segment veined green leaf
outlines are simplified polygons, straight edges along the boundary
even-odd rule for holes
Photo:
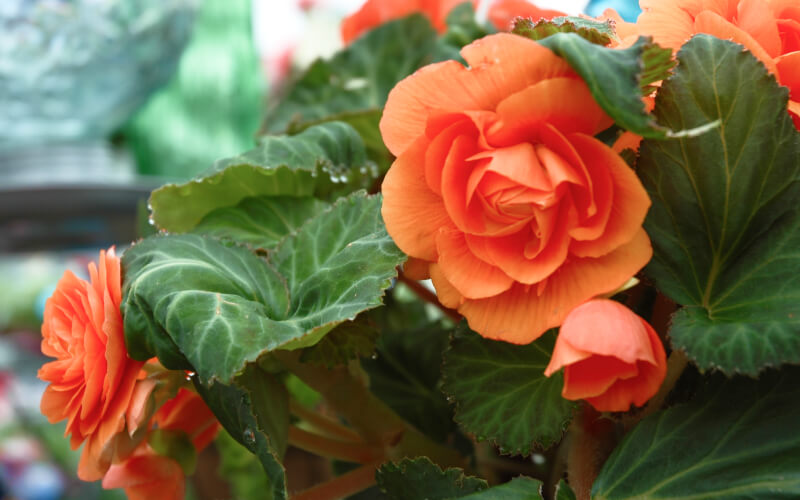
[[[244,199],[235,206],[219,208],[206,215],[191,232],[248,244],[256,248],[268,250],[273,248],[285,238],[294,233],[311,218],[329,208],[330,204],[311,197],[265,196]]]
[[[695,500],[717,499],[740,500],[759,498],[784,499],[800,497],[800,434],[797,429],[800,418],[800,369],[788,367],[782,370],[764,373],[758,381],[740,376],[730,381],[719,375],[689,403],[671,408],[644,419],[624,439],[605,464],[592,488],[594,500],[652,499]]]
[[[640,37],[634,45],[625,49],[614,49],[594,44],[575,33],[557,33],[538,41],[567,61],[586,83],[597,103],[621,127],[644,137],[659,138],[695,135],[704,131],[714,123],[697,123],[694,129],[686,130],[682,124],[674,130],[661,125],[654,116],[648,113],[641,98],[643,89],[647,89],[649,84],[667,77],[674,63],[671,59],[671,49],[662,49],[648,38]]]
[[[462,497],[488,488],[488,484],[482,479],[465,475],[463,470],[456,468],[449,468],[444,471],[426,457],[419,457],[412,460],[407,458],[397,463],[390,462],[383,465],[376,472],[377,483],[381,490],[392,500],[448,500]]]
[[[686,307],[674,317],[670,334],[673,347],[685,350],[701,369],[718,368],[726,372],[756,374],[766,366],[800,362],[800,252],[800,210],[800,137],[786,111],[787,89],[778,86],[761,63],[739,45],[700,34],[685,45],[678,55],[680,63],[673,76],[659,91],[655,112],[660,122],[673,127],[690,127],[720,119],[720,127],[700,137],[668,141],[644,141],[640,150],[639,173],[654,202],[644,226],[653,241],[654,257],[646,271],[665,294]]]
[[[345,322],[339,325],[330,332],[318,343],[305,350],[302,354],[300,360],[305,363],[319,364],[331,368],[338,365],[344,365],[351,360],[371,356],[375,351],[376,341],[380,333],[376,325],[362,315],[353,320]]]
[[[122,311],[129,354],[136,359],[148,359],[155,354],[169,368],[195,370],[204,385],[217,380],[226,383],[266,352],[312,345],[336,325],[380,304],[383,291],[388,288],[404,256],[395,246],[386,232],[380,214],[380,196],[367,196],[363,191],[341,200],[309,221],[285,239],[264,259],[247,249],[199,235],[170,235],[147,239],[126,251],[123,257],[124,283]]]
[[[262,138],[258,147],[237,157],[218,161],[215,165],[184,185],[168,184],[154,191],[150,199],[153,220],[158,226],[171,232],[187,232],[208,214],[217,208],[234,206],[245,198],[257,196],[282,196],[305,197],[325,194],[345,185],[347,192],[366,186],[376,175],[367,159],[363,140],[351,126],[341,122],[331,122],[314,126],[295,136],[269,136]]]
[[[523,476],[519,476],[506,483],[475,493],[462,497],[461,500],[541,500],[544,498],[541,493],[542,487],[541,481]]]
[[[558,33],[575,33],[591,43],[603,46],[608,45],[612,40],[617,38],[611,20],[601,21],[574,16],[556,17],[549,19],[534,20],[529,18],[517,18],[514,24],[513,33],[538,41]]]
[[[498,445],[502,453],[528,455],[534,447],[546,448],[560,440],[572,416],[574,403],[562,398],[563,376],[560,372],[548,378],[543,373],[550,359],[556,336],[552,331],[530,344],[522,346],[482,338],[470,331],[455,336],[445,354],[444,381],[443,391],[453,397],[456,403],[456,420],[466,432],[473,434],[480,440],[488,439]]]
[[[199,393],[207,403],[229,435],[258,458],[266,475],[269,488],[261,492],[260,498],[271,500],[283,500],[287,498],[285,473],[281,461],[286,449],[289,423],[288,394],[284,386],[271,375],[252,363],[237,379],[235,384],[225,385],[217,382],[209,386],[196,381],[195,385]]]

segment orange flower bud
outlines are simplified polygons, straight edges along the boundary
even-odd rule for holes
[[[666,355],[658,335],[647,322],[619,303],[608,299],[593,299],[581,305],[570,312],[562,325],[551,360],[544,374],[549,376],[564,367],[564,378],[563,397],[571,400],[584,399],[599,411],[627,411],[631,404],[641,406],[657,392],[666,375]]]

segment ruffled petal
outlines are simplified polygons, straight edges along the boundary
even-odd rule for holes
[[[579,257],[600,257],[632,239],[642,226],[651,203],[649,196],[634,171],[611,149],[592,137],[579,134],[574,134],[568,138],[589,169],[596,184],[595,192],[598,207],[608,206],[600,197],[601,189],[598,181],[603,178],[603,173],[609,172],[613,186],[612,195],[614,201],[610,200],[610,214],[606,212],[605,220],[601,219],[602,231],[598,236],[592,239],[582,239],[582,234],[575,230],[570,233],[575,238],[570,245],[570,252]]]
[[[542,143],[540,129],[548,124],[566,135],[577,132],[594,135],[612,125],[613,121],[602,109],[594,99],[586,84],[575,75],[569,77],[561,77],[540,81],[502,100],[497,107],[498,122],[493,125],[486,136],[490,144],[497,147],[509,146],[523,142]]]
[[[382,215],[388,231],[399,248],[411,256],[430,261],[437,261],[435,237],[440,227],[455,227],[445,209],[442,199],[429,189],[425,180],[424,169],[424,155],[429,141],[423,136],[413,146],[396,160],[384,179],[382,187],[383,196]]]
[[[518,283],[506,292],[487,299],[465,300],[458,308],[459,312],[467,318],[471,328],[485,337],[524,345],[536,339],[548,329],[559,325],[570,311],[583,302],[597,295],[613,291],[623,284],[646,264],[652,255],[652,247],[644,230],[640,229],[636,236],[628,243],[599,258],[576,258],[569,260],[548,278],[545,286],[528,286]]]
[[[439,254],[439,267],[449,282],[466,298],[475,299],[490,297],[508,290],[515,281],[498,268],[478,258],[470,251],[463,233],[459,231],[442,229],[437,237],[437,246]]]
[[[709,11],[704,11],[697,15],[695,22],[695,33],[702,33],[709,34],[724,40],[729,40],[742,45],[764,64],[770,73],[775,74],[776,68],[773,59],[765,49],[749,34],[729,21],[717,14]]]
[[[454,60],[433,64],[422,68],[396,85],[389,95],[380,124],[380,128],[385,145],[397,157],[423,134],[429,116],[433,110],[462,112],[467,110],[478,111],[494,111],[498,103],[508,96],[544,79],[574,74],[566,62],[538,43],[520,36],[502,33],[488,36],[474,42],[462,49],[461,54],[470,66],[469,70]]]

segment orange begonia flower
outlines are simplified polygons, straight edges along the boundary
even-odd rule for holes
[[[559,325],[569,311],[592,297],[618,288],[647,263],[653,252],[642,224],[651,201],[635,174],[615,152],[592,136],[613,124],[599,106],[584,83],[565,61],[540,44],[520,36],[502,33],[485,37],[461,49],[469,69],[452,60],[424,67],[398,84],[390,94],[379,126],[388,149],[397,157],[383,182],[383,216],[389,233],[403,252],[429,263],[429,271],[441,302],[465,315],[472,329],[487,337],[517,343],[528,343],[550,328]]]
[[[491,5],[488,14],[489,21],[500,31],[509,31],[513,26],[513,21],[519,17],[528,18],[537,21],[543,18],[548,19],[561,16],[566,16],[566,13],[560,11],[548,9],[542,9],[531,3],[525,0],[498,0]]]
[[[643,12],[636,21],[640,34],[653,36],[656,42],[677,51],[693,34],[704,33],[741,44],[766,65],[768,71],[776,76],[778,82],[790,88],[789,110],[796,125],[800,129],[800,84],[797,70],[800,53],[800,3],[796,0],[640,0]]]
[[[584,399],[599,411],[627,411],[631,404],[641,406],[657,392],[666,375],[666,356],[658,335],[647,322],[619,303],[608,299],[594,299],[579,306],[568,315],[560,329],[551,360],[545,371],[547,377],[564,367],[563,397],[572,400]]]
[[[38,378],[50,383],[41,399],[41,410],[51,423],[67,419],[66,433],[71,435],[70,442],[73,450],[85,442],[78,468],[78,476],[84,480],[91,481],[100,479],[113,461],[118,461],[132,452],[136,445],[133,432],[142,424],[139,420],[146,418],[145,412],[137,411],[135,416],[128,413],[133,399],[140,404],[147,396],[148,383],[138,392],[139,396],[134,398],[140,372],[144,363],[129,359],[124,341],[122,317],[120,313],[121,291],[120,261],[112,249],[100,252],[99,266],[89,263],[90,282],[78,278],[68,270],[58,283],[55,291],[46,303],[42,328],[42,353],[57,360],[45,364],[39,371]]]
[[[343,42],[347,44],[362,34],[387,22],[418,12],[427,16],[435,28],[441,33],[447,30],[446,21],[447,16],[453,8],[468,0],[367,0],[363,6],[355,13],[344,19],[341,25],[341,34]],[[477,0],[473,0],[473,5],[477,4]]]
[[[185,500],[185,480],[184,473],[179,463],[170,458],[159,455],[144,443],[133,455],[123,462],[110,468],[103,479],[103,489],[124,488],[128,500]]]
[[[158,454],[144,441],[129,458],[122,462],[111,466],[102,482],[104,489],[124,488],[129,500],[184,500],[185,478],[183,470],[179,463],[171,458]],[[185,432],[198,452],[205,448],[215,437],[220,428],[220,423],[199,395],[182,387],[175,397],[163,404],[155,414],[152,423],[159,429]]]

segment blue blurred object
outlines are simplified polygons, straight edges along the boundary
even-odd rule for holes
[[[49,463],[39,462],[34,462],[25,466],[18,477],[11,481],[9,486],[14,497],[20,500],[57,500],[62,497],[65,487],[65,482],[59,470],[53,465]]]
[[[608,8],[614,9],[625,21],[631,22],[635,22],[639,14],[642,12],[637,0],[591,0],[586,8],[586,14],[595,17],[600,15]]]
[[[0,6],[0,150],[47,143],[103,138],[119,126],[142,104],[152,91],[164,84],[173,72],[182,49],[190,35],[197,0],[2,0]]]

